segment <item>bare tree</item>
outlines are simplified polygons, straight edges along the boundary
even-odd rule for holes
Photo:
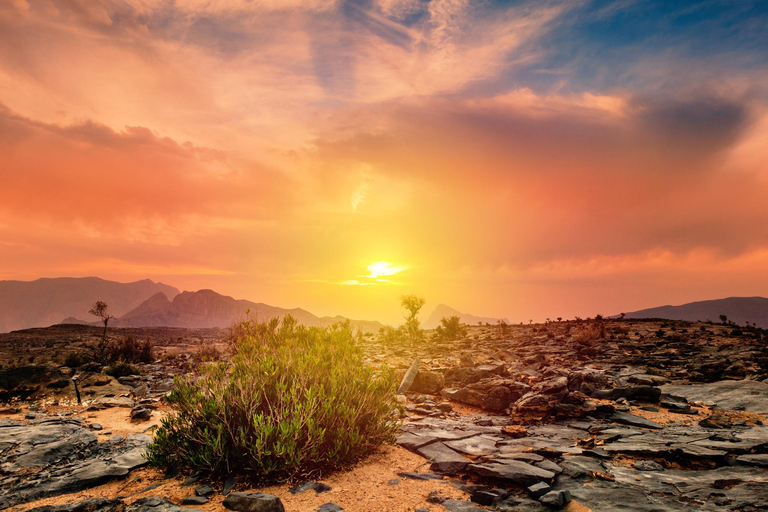
[[[89,311],[89,313],[100,318],[104,325],[103,339],[106,344],[108,323],[110,319],[115,318],[115,317],[107,313],[108,305],[101,301],[97,301],[94,305]]]

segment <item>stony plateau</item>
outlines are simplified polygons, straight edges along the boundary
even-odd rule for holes
[[[424,458],[424,466],[397,474],[401,479],[442,482],[463,492],[465,500],[424,495],[432,510],[587,510],[600,511],[768,510],[768,366],[768,350],[763,330],[729,325],[648,320],[594,320],[523,326],[472,326],[467,339],[385,344],[370,335],[361,339],[369,363],[386,363],[400,368],[404,409],[398,445]],[[143,366],[144,375],[113,379],[89,367],[74,369],[49,365],[6,365],[0,372],[6,418],[0,422],[0,508],[4,509],[50,496],[65,495],[125,477],[146,463],[142,454],[152,432],[147,427],[162,414],[162,397],[170,388],[173,375],[187,371],[193,364],[195,338],[167,337],[157,340],[158,361]],[[218,482],[197,482],[206,491],[174,504],[161,495],[134,502],[123,496],[107,500],[73,503],[57,510],[179,510],[179,504],[220,511],[234,480],[223,488]],[[109,436],[83,414],[113,407],[129,421],[133,412],[135,433]],[[84,404],[76,406],[71,377],[78,374]],[[40,339],[29,343],[52,344],[41,329]],[[228,503],[256,502],[252,499],[232,497]],[[265,497],[262,501],[277,510],[277,502]],[[323,488],[324,484],[314,483],[305,489]]]

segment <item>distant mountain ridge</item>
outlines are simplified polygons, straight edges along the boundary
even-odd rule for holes
[[[440,325],[442,317],[449,318],[453,316],[458,316],[461,322],[470,325],[477,325],[477,322],[494,324],[501,320],[508,322],[507,319],[503,318],[481,317],[470,314],[462,313],[444,304],[439,304],[424,323],[424,328],[429,329],[433,329]]]
[[[732,297],[719,299],[693,302],[677,306],[667,305],[625,313],[625,318],[660,318],[674,320],[699,321],[707,321],[720,322],[720,315],[726,315],[729,321],[742,325],[746,322],[754,323],[760,328],[768,328],[768,298],[757,297]]]
[[[225,296],[211,290],[188,291],[182,292],[173,287],[147,279],[130,283],[121,283],[94,277],[80,278],[43,278],[33,281],[0,281],[0,332],[48,326],[60,323],[101,325],[100,321],[87,313],[96,301],[108,303],[108,313],[117,317],[108,325],[119,327],[156,327],[160,326],[193,328],[227,327],[247,317],[261,321],[290,314],[300,323],[311,326],[327,326],[348,320],[343,316],[319,317],[301,308],[286,309]],[[384,325],[377,321],[351,320],[352,326],[364,332],[376,333]]]
[[[246,311],[249,318],[264,321],[274,318],[281,318],[287,315],[293,316],[299,323],[310,326],[328,326],[334,323],[346,321],[346,317],[319,317],[301,308],[287,309],[244,300],[237,300],[229,296],[222,295],[212,290],[205,289],[194,292],[185,291],[179,294],[171,301],[162,293],[155,294],[131,311],[114,321],[114,325],[120,327],[152,327],[156,326],[179,327],[229,327],[233,323],[246,319]],[[351,320],[352,326],[365,332],[377,332],[384,325],[377,321]]]
[[[135,308],[149,297],[161,292],[173,299],[179,292],[177,288],[147,279],[129,283],[121,283],[94,277],[75,278],[63,277],[61,278],[43,278],[32,281],[0,281],[0,332],[53,325],[68,317],[90,320],[88,311],[98,299],[105,302],[109,305],[109,313],[118,316],[122,315]]]

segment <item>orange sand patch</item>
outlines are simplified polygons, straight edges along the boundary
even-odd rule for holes
[[[110,408],[98,411],[84,411],[77,415],[88,424],[98,423],[104,428],[100,431],[95,432],[100,435],[114,435],[118,434],[123,435],[128,435],[139,432],[142,432],[153,425],[159,426],[161,418],[170,413],[171,409],[166,406],[162,406],[157,409],[152,411],[152,415],[149,420],[141,422],[132,422],[130,419],[130,409],[126,408]],[[146,433],[151,435],[151,431]]]
[[[564,510],[575,512],[592,512],[592,509],[589,508],[574,500],[566,505],[563,509]]]

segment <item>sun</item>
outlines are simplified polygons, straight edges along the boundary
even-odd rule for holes
[[[370,273],[367,277],[382,282],[387,282],[387,279],[382,279],[385,277],[392,276],[405,270],[409,267],[401,265],[395,265],[386,261],[377,261],[367,267]]]

